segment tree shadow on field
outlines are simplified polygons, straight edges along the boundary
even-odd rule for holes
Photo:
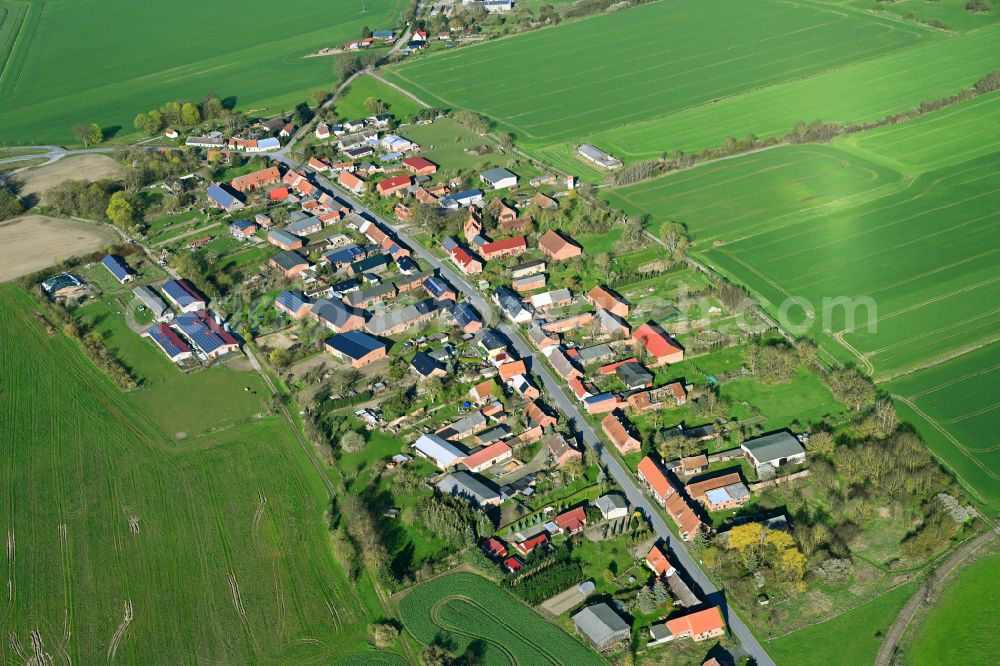
[[[116,136],[121,130],[123,126],[117,125],[102,128],[102,132],[104,140],[110,139]]]
[[[238,98],[235,96],[227,96],[229,97],[222,98],[221,102],[224,109],[232,111],[236,106]]]

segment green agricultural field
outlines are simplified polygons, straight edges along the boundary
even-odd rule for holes
[[[788,304],[786,322],[818,336],[826,348],[845,360],[853,360],[882,380],[995,338],[1000,311],[983,305],[995,302],[1000,294],[995,268],[999,213],[994,205],[1000,168],[1000,152],[905,179],[895,172],[831,147],[782,147],[681,172],[608,194],[610,200],[636,212],[657,211],[659,218],[685,222],[696,241],[696,254],[755,292],[773,315]],[[823,316],[823,298],[872,298],[854,311],[854,323],[847,322],[844,308],[831,308],[830,316]],[[805,298],[805,305],[792,304],[790,298]]]
[[[903,663],[915,666],[936,666],[941,664],[974,663],[992,663],[1000,649],[1000,637],[996,630],[1000,620],[1000,580],[997,573],[1000,562],[1000,555],[995,554],[979,560],[959,572],[924,619],[916,636],[903,658]]]
[[[413,116],[422,108],[417,102],[375,78],[370,76],[360,76],[354,81],[343,95],[336,100],[334,107],[338,117],[345,120],[366,117],[372,114],[365,106],[365,102],[370,96],[380,100],[386,104],[388,113],[392,114],[397,120],[404,121]]]
[[[907,583],[861,606],[834,618],[767,642],[766,649],[779,666],[787,665],[804,666],[853,666],[873,663],[885,631],[889,628],[903,606],[916,590],[916,583]]]
[[[818,119],[828,122],[856,123],[874,120],[918,106],[922,101],[950,97],[1000,66],[1000,25],[958,36],[937,39],[810,77],[756,89],[717,101],[688,108],[668,115],[656,114],[641,122],[596,133],[589,132],[580,137],[624,159],[647,159],[678,150],[690,152],[722,145],[727,137],[744,137],[751,132],[761,138],[785,135],[799,119],[806,122]]]
[[[398,0],[372,0],[364,4],[343,0],[305,0],[280,8],[260,0],[246,2],[181,0],[165,5],[124,0],[78,0],[62,2],[0,0],[0,11],[6,10],[0,32],[0,143],[16,145],[73,141],[72,128],[78,123],[93,122],[131,134],[134,115],[179,97],[199,101],[209,92],[234,99],[239,109],[277,112],[310,98],[312,91],[331,88],[336,78],[330,57],[304,58],[308,53],[359,36],[363,25],[389,25],[401,4]]]
[[[475,640],[486,644],[483,663],[492,666],[512,666],[544,664],[581,666],[605,664],[604,660],[579,641],[544,620],[528,607],[484,578],[469,573],[454,573],[419,585],[408,592],[399,605],[402,620],[407,630],[419,641],[428,644],[442,634],[454,642],[458,652],[462,651]]]
[[[798,2],[718,0],[708,4],[679,0],[667,0],[463,49],[458,49],[402,65],[389,74],[394,80],[415,87],[428,101],[482,111],[513,131],[518,139],[548,144],[686,109],[692,106],[883,54],[930,38],[930,31],[858,13]]]
[[[90,363],[73,342],[56,330],[47,331],[32,312],[39,306],[14,285],[0,287],[0,396],[0,422],[5,433],[0,481],[4,496],[0,515],[7,546],[2,576],[10,582],[1,611],[6,640],[0,641],[0,658],[9,663],[30,660],[33,648],[62,661],[81,663],[175,663],[205,661],[216,663],[330,663],[361,648],[368,619],[380,610],[367,608],[332,557],[324,514],[328,507],[327,490],[284,421],[272,416],[250,425],[236,426],[201,441],[197,448],[180,449],[122,393]]]
[[[734,159],[715,162],[627,187],[601,190],[601,195],[617,208],[632,214],[650,216],[648,227],[655,235],[664,221],[677,220],[689,225],[697,247],[705,248],[715,241],[733,243],[746,237],[848,207],[852,204],[898,190],[903,180],[898,173],[864,158],[848,155],[826,145],[800,145],[768,150]]]
[[[951,30],[973,30],[987,26],[1000,20],[1000,13],[994,10],[986,12],[971,12],[966,9],[967,0],[935,0],[931,2],[924,0],[901,0],[873,3],[869,0],[852,0],[843,4],[862,10],[870,10],[874,5],[891,16],[945,27]]]
[[[1000,513],[1000,440],[1000,402],[996,388],[1000,379],[1000,343],[994,343],[940,364],[897,379],[887,384],[886,388],[895,396],[900,416],[914,425],[932,450],[963,483],[974,497],[992,514]]]
[[[952,106],[907,122],[851,135],[837,142],[837,146],[905,173],[919,173],[957,164],[972,158],[1000,151],[1000,94],[994,93]]]

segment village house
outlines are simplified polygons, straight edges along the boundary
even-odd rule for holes
[[[622,298],[618,293],[603,285],[598,285],[589,291],[586,296],[587,300],[596,308],[605,310],[622,318],[628,317],[630,309],[629,303]]]
[[[271,257],[268,264],[282,271],[285,277],[298,277],[303,271],[307,270],[310,266],[309,262],[301,255],[294,251],[283,251]]]
[[[370,333],[380,336],[389,336],[401,333],[412,327],[431,320],[435,316],[439,315],[441,311],[441,305],[432,299],[427,299],[373,316],[366,324],[366,328]]]
[[[563,436],[556,433],[552,433],[546,437],[545,442],[546,446],[553,461],[556,466],[560,467],[570,462],[582,460],[582,453],[578,450],[572,447]]]
[[[448,372],[442,363],[426,352],[418,351],[414,356],[409,365],[411,371],[421,378],[437,377],[439,378],[448,376]]]
[[[526,366],[523,358],[502,363],[497,368],[499,377],[502,381],[507,382],[517,376],[522,376],[527,374]]]
[[[424,280],[422,284],[423,288],[427,291],[428,295],[438,301],[446,300],[453,301],[457,300],[457,293],[450,283],[442,277],[438,275],[431,275]]]
[[[517,236],[489,242],[481,245],[480,252],[483,258],[487,260],[497,260],[520,255],[527,251],[528,247],[526,237],[522,236]]]
[[[542,311],[552,308],[557,308],[566,306],[572,303],[572,296],[571,291],[566,287],[530,296],[530,302],[533,308],[537,310]],[[537,276],[528,276],[532,278]]]
[[[711,511],[721,511],[740,507],[750,500],[750,492],[737,471],[722,475],[689,483],[685,487],[688,496],[697,501],[702,502]]]
[[[390,264],[389,258],[385,254],[378,253],[365,258],[357,260],[348,266],[347,274],[352,276],[357,275],[376,274],[380,274],[386,271]]]
[[[535,259],[512,266],[510,270],[512,278],[516,279],[545,272],[546,268],[546,262],[541,259]]]
[[[244,193],[281,182],[281,173],[277,165],[234,178],[231,182],[231,187],[238,192]]]
[[[428,434],[420,436],[412,446],[416,454],[428,460],[439,468],[445,470],[458,464],[464,460],[466,453],[447,440],[437,434]]]
[[[133,293],[148,310],[153,319],[157,321],[165,321],[172,318],[173,314],[166,304],[156,293],[151,287],[143,285],[133,289]]]
[[[508,383],[516,394],[525,400],[533,400],[541,396],[540,390],[524,372],[511,377]]]
[[[606,520],[617,520],[628,516],[628,504],[625,498],[621,494],[614,493],[604,495],[600,497],[594,502],[594,506],[601,512],[602,517]]]
[[[531,321],[533,316],[531,311],[525,307],[523,303],[516,293],[504,286],[500,286],[494,291],[493,300],[504,315],[511,321],[516,324],[523,324]]]
[[[602,429],[621,454],[625,455],[639,451],[641,448],[641,442],[630,433],[626,420],[623,415],[613,412],[606,415],[601,423]]]
[[[367,185],[365,181],[351,172],[346,170],[338,172],[338,182],[341,186],[355,194],[363,194]]]
[[[473,411],[438,430],[436,434],[442,437],[453,439],[463,439],[469,437],[486,428],[488,422],[486,416],[480,411]]]
[[[595,315],[595,319],[599,327],[602,334],[614,338],[623,338],[628,337],[631,333],[631,327],[627,321],[607,310],[603,309],[598,309]]]
[[[558,375],[565,380],[583,377],[582,371],[573,364],[563,351],[563,350],[556,346],[551,346],[541,350]]]
[[[293,250],[303,247],[303,241],[298,237],[284,230],[276,229],[270,229],[267,234],[267,241],[271,244],[276,246],[284,250]]]
[[[626,401],[629,407],[637,413],[642,413],[646,411],[661,409],[667,406],[681,406],[686,404],[687,396],[684,386],[679,382],[673,382],[664,386],[633,392],[626,397]]]
[[[508,550],[502,541],[501,541],[495,537],[491,537],[482,544],[484,552],[493,559],[500,559],[505,558],[508,554]]]
[[[583,531],[587,523],[586,512],[582,506],[577,506],[556,516],[553,521],[561,531],[573,535]]]
[[[530,425],[544,428],[555,427],[558,421],[557,417],[552,415],[536,400],[527,404],[524,409],[524,413],[527,420]]]
[[[387,344],[363,332],[355,330],[340,333],[326,340],[325,346],[326,350],[345,363],[349,363],[357,369],[386,357],[388,348]]]
[[[651,364],[655,366],[679,362],[684,359],[684,349],[677,343],[658,325],[652,322],[646,322],[633,333],[633,339],[641,343],[651,358],[656,361]]]
[[[382,197],[387,197],[394,194],[405,193],[406,189],[412,184],[412,178],[408,175],[398,175],[379,182],[376,187],[377,193]]]
[[[436,173],[438,166],[425,158],[417,156],[406,157],[402,162],[405,169],[415,176],[428,176]]]
[[[244,240],[251,237],[257,232],[258,228],[257,224],[248,220],[238,220],[233,222],[229,225],[229,229],[232,236],[238,240]]]
[[[655,376],[636,361],[631,361],[617,366],[615,373],[619,379],[628,389],[633,390],[648,388],[652,386]]]
[[[275,306],[278,310],[287,314],[297,320],[301,319],[309,314],[311,310],[312,304],[308,298],[300,291],[283,291],[275,298]]]
[[[605,414],[614,410],[620,406],[620,402],[617,396],[612,393],[607,392],[589,396],[582,399],[584,407],[590,415]]]
[[[526,556],[532,553],[533,551],[549,542],[548,534],[544,532],[519,542],[515,544],[515,549],[523,555]]]
[[[449,313],[452,323],[460,329],[462,333],[467,335],[476,333],[482,329],[482,323],[478,313],[472,306],[467,303],[464,302],[453,305]]]
[[[593,320],[593,312],[584,312],[579,314],[573,315],[557,320],[546,322],[542,324],[542,328],[549,333],[560,333],[588,326]]]
[[[655,645],[681,638],[690,638],[695,642],[699,642],[720,636],[725,635],[726,626],[718,606],[705,609],[670,619],[664,623],[652,625],[650,631],[652,639],[648,645]]]
[[[481,205],[484,199],[482,190],[472,189],[445,195],[440,198],[438,203],[441,207],[452,210],[464,207]]]
[[[609,345],[601,343],[601,344],[594,345],[578,349],[579,358],[579,362],[584,365],[602,362],[614,357],[615,351]]]
[[[683,475],[688,476],[701,473],[707,470],[709,465],[707,454],[701,454],[699,455],[689,456],[680,458],[680,470]]]
[[[661,503],[676,525],[681,538],[686,541],[694,537],[702,529],[702,522],[693,509],[656,463],[647,455],[639,464],[637,468],[638,475],[645,483],[647,489],[657,501]]]
[[[329,139],[331,132],[330,128],[328,124],[324,122],[320,122],[317,126],[314,132],[315,137],[322,140]]]
[[[244,204],[236,195],[230,192],[222,186],[214,182],[209,185],[207,192],[207,196],[209,204],[226,212],[231,212],[243,208]]]
[[[502,441],[496,441],[471,454],[465,458],[464,463],[469,471],[478,473],[504,461],[511,459],[513,455],[513,451],[509,445]]]
[[[546,284],[546,275],[540,273],[513,279],[511,285],[515,291],[521,293],[544,288]]]
[[[365,325],[365,317],[363,311],[356,310],[340,301],[327,298],[322,298],[313,303],[310,310],[311,317],[333,332],[338,333],[359,329]]]
[[[557,200],[538,191],[532,199],[532,202],[542,210],[556,209],[559,205]]]
[[[475,256],[471,251],[462,246],[451,237],[446,237],[442,243],[442,247],[448,253],[452,260],[461,271],[466,274],[477,274],[481,272],[483,267],[482,261]]]
[[[549,333],[540,326],[536,324],[529,329],[528,334],[529,339],[541,352],[549,347],[560,344],[560,340],[558,336]]]
[[[469,393],[472,404],[478,407],[483,405],[492,400],[498,387],[497,382],[491,378],[476,385],[470,389]]]
[[[539,239],[538,246],[541,251],[555,261],[563,261],[582,254],[582,248],[578,245],[555,230],[549,230]]]
[[[660,578],[669,577],[675,571],[666,556],[658,546],[654,545],[648,553],[645,559],[646,564],[655,575]]]

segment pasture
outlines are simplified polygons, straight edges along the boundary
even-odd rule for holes
[[[870,121],[919,106],[922,101],[943,98],[957,93],[997,67],[1000,62],[1000,25],[957,36],[928,40],[915,46],[804,78],[750,90],[744,93],[666,114],[651,113],[642,121],[598,132],[589,131],[578,138],[595,144],[626,160],[651,159],[664,152],[691,151],[722,145],[727,137],[744,137],[751,132],[761,138],[785,135],[798,120],[809,122],[817,118],[826,122],[855,123]]]
[[[220,663],[330,662],[363,646],[369,611],[332,557],[324,515],[327,508],[327,491],[282,419],[274,417],[230,428],[200,441],[198,448],[180,449],[122,393],[88,361],[73,341],[40,322],[31,298],[14,285],[0,286],[0,395],[0,422],[5,433],[0,481],[4,498],[0,515],[7,548],[2,575],[9,583],[0,612],[6,638],[0,642],[0,659],[21,663],[40,653],[65,662],[171,663],[205,661]]]
[[[996,388],[1000,379],[1000,343],[994,343],[939,364],[899,378],[887,384],[886,389],[893,394],[900,415],[915,426],[931,449],[955,475],[986,510],[992,514],[1000,513],[1000,421],[1000,401]]]
[[[1000,564],[1000,555],[993,554],[977,561],[958,572],[924,619],[910,647],[904,654],[902,663],[911,666],[936,666],[940,664],[977,663],[992,663],[1000,649],[1000,636],[995,629],[1000,623],[1000,580],[996,573]]]
[[[460,653],[475,641],[485,645],[482,663],[492,666],[512,666],[544,664],[581,666],[605,664],[604,660],[582,643],[543,619],[527,606],[482,577],[467,573],[453,573],[416,586],[406,593],[398,605],[402,620],[407,630],[421,643],[429,644],[442,634],[454,643]]]
[[[211,91],[249,113],[288,111],[318,89],[330,89],[336,80],[331,57],[303,58],[312,51],[359,37],[363,25],[388,26],[402,4],[397,0],[371,0],[363,4],[345,0],[304,0],[276,11],[273,4],[257,0],[247,2],[179,0],[166,7],[152,3],[136,3],[125,0],[79,0],[60,2],[0,0],[3,21],[0,25],[0,144],[16,145],[73,141],[72,128],[80,122],[96,122],[114,132],[131,134],[134,115],[176,98],[200,100]]]
[[[339,118],[345,120],[370,116],[371,112],[365,106],[365,101],[370,97],[380,100],[386,104],[388,113],[394,115],[397,120],[405,120],[413,116],[422,108],[417,102],[375,78],[370,76],[359,76],[349,87],[345,93],[335,101],[334,108]]]
[[[117,239],[116,235],[104,227],[39,215],[24,215],[0,223],[0,282],[8,281],[44,268],[62,260],[96,251],[109,245]]]
[[[883,636],[909,598],[916,590],[916,583],[907,583],[841,615],[767,642],[767,651],[779,666],[789,665],[804,666],[851,666],[873,663]]]
[[[426,101],[448,107],[464,107],[487,114],[526,146],[537,147],[565,141],[661,116],[877,56],[935,38],[931,31],[862,13],[803,2],[716,0],[708,4],[679,0],[658,2],[427,57],[391,69],[385,76],[417,92]]]

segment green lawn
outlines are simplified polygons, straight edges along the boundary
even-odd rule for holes
[[[0,32],[0,143],[13,144],[72,142],[72,128],[80,122],[97,122],[104,128],[120,127],[123,134],[133,133],[133,116],[178,97],[200,101],[209,91],[234,100],[239,109],[256,112],[289,110],[319,89],[331,90],[336,78],[331,57],[304,58],[309,52],[359,37],[364,24],[387,27],[401,4],[396,0],[374,0],[363,5],[345,0],[305,0],[280,9],[260,0],[246,2],[178,0],[168,6],[119,0],[75,0],[71,2],[3,2],[0,7],[7,10]],[[13,15],[26,9],[23,21],[15,22]]]
[[[952,580],[924,619],[912,644],[904,655],[903,663],[915,666],[936,666],[941,664],[974,663],[991,663],[1000,651],[1000,637],[996,630],[1000,622],[1000,579],[997,575],[1000,556],[995,554],[979,560],[962,570]]]
[[[779,666],[786,664],[798,666],[854,666],[873,663],[884,634],[906,602],[916,589],[916,583],[907,583],[855,609],[831,619],[766,643],[765,648]]]
[[[360,76],[354,81],[343,95],[336,100],[334,108],[339,118],[346,120],[366,117],[372,114],[365,106],[365,102],[370,96],[383,101],[387,106],[387,112],[391,114],[399,121],[406,121],[415,115],[422,107],[416,102],[397,90],[370,76]]]
[[[502,156],[494,150],[483,155],[468,154],[464,151],[486,144],[486,140],[448,118],[441,118],[430,124],[408,126],[399,130],[400,134],[421,145],[421,155],[434,162],[447,171],[461,171],[480,170],[489,165],[504,161]]]
[[[931,38],[928,30],[849,11],[833,11],[826,6],[796,2],[719,0],[708,4],[671,0],[564,24],[555,29],[530,32],[405,63],[389,72],[392,79],[409,85],[445,106],[467,107],[484,112],[516,133],[518,138],[546,145],[674,112],[711,101],[883,54]]]
[[[6,662],[20,661],[35,632],[46,654],[77,663],[109,662],[142,664],[208,661],[215,663],[329,663],[362,647],[369,618],[379,610],[367,608],[332,557],[324,514],[329,505],[327,491],[283,420],[273,417],[220,432],[195,450],[179,450],[144,413],[89,362],[74,342],[55,331],[49,334],[29,312],[39,306],[14,285],[0,287],[0,396],[0,423],[10,436],[2,438],[3,460],[0,476],[5,498],[0,516],[15,556],[3,560],[3,578],[10,581],[3,624],[9,640],[0,641],[0,656]]]
[[[720,387],[720,395],[734,403],[746,402],[759,410],[764,418],[763,427],[767,432],[789,427],[796,422],[803,427],[811,423],[819,424],[828,416],[838,419],[844,415],[844,407],[832,394],[819,377],[803,368],[799,368],[793,379],[782,384],[766,385],[748,377],[723,382]]]
[[[914,425],[932,450],[963,483],[991,515],[1000,512],[1000,453],[997,449],[997,433],[1000,428],[1000,412],[996,388],[1000,373],[1000,343],[994,343],[934,366],[889,382],[885,388],[897,397],[896,404],[900,417]]]

